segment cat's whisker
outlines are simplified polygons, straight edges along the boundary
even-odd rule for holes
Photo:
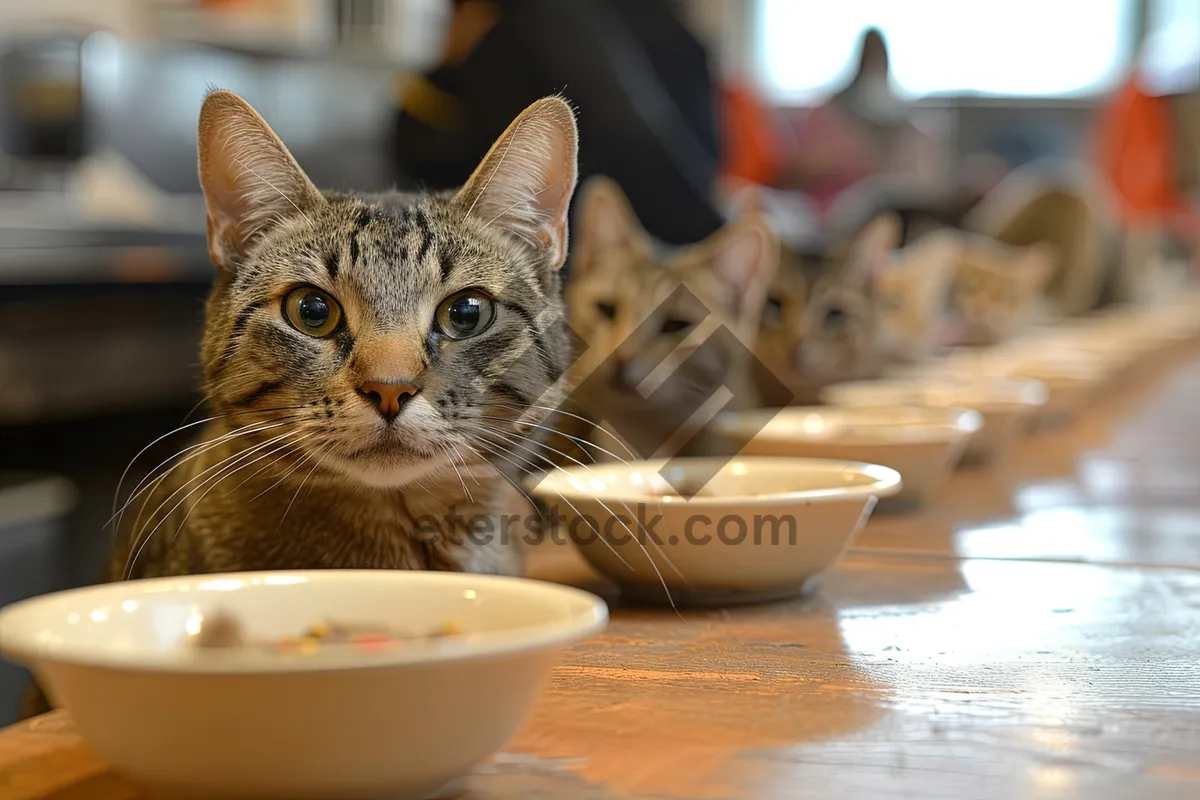
[[[130,496],[122,506],[105,524],[106,527],[116,521],[113,533],[113,539],[119,534],[125,512],[140,494],[152,491],[175,470],[197,457],[225,443],[241,437],[249,436],[269,430],[275,429],[304,418],[302,414],[285,418],[252,423],[235,429],[213,439],[189,445],[168,458],[148,472],[136,486]],[[193,451],[161,474],[154,478],[155,472],[189,451]]]
[[[620,523],[639,546],[658,578],[673,608],[675,608],[674,601],[664,577],[659,569],[650,552],[639,540],[627,523],[604,502],[597,497],[593,497],[597,503],[610,515]],[[484,432],[500,435],[505,437],[503,441],[507,444],[522,447],[523,443],[515,437],[511,437],[502,431],[485,425],[481,427]],[[541,443],[536,443],[556,454],[572,461],[594,475],[588,466],[557,450]],[[552,460],[533,451],[528,451],[550,465],[552,469],[568,474],[568,472]],[[668,557],[668,564],[682,579],[687,580]],[[621,504],[631,517],[636,520],[636,516],[623,500]],[[644,528],[639,522],[638,527],[645,533]],[[615,550],[610,544],[606,542],[615,555]],[[604,539],[597,530],[598,537],[602,540]],[[567,503],[575,510],[574,504]],[[652,544],[654,537],[650,537]],[[657,548],[661,554],[661,548]],[[578,509],[575,514],[579,514]]]
[[[194,510],[203,502],[204,498],[227,478],[263,459],[269,458],[290,446],[299,444],[305,440],[314,437],[317,433],[310,433],[293,441],[284,441],[279,446],[247,464],[241,465],[226,474],[217,477],[191,506],[177,527],[172,539],[173,544]]]
[[[134,491],[117,513],[113,533],[114,542],[122,530],[126,511],[139,495],[146,495],[133,528],[137,529],[145,509],[145,504],[161,484],[176,471],[194,459],[218,447],[225,442],[241,437],[247,437],[268,430],[285,426],[287,421],[278,423],[254,423],[211,440],[198,443],[185,448],[167,459],[148,473],[136,487]],[[156,477],[152,477],[154,472],[190,450],[194,451],[175,463]],[[112,518],[106,524],[113,523]]]
[[[596,476],[592,468],[575,458],[540,441],[529,440],[529,444],[537,445],[559,457],[565,458],[586,470],[589,475]],[[686,582],[686,578],[676,565],[669,555],[668,556],[660,544],[655,541],[653,536],[648,536],[650,543],[666,562],[673,572],[679,577],[680,581]],[[670,596],[670,590],[666,590],[666,583],[653,559],[649,557],[649,553],[646,548],[642,547],[642,551],[646,553],[650,566],[654,567],[654,571],[658,576],[663,588],[667,591],[667,595]],[[638,519],[633,510],[629,508],[629,504],[624,501],[620,504],[632,519]],[[553,465],[554,469],[566,472],[550,459],[543,456],[538,455],[542,460]],[[600,499],[596,497],[596,503],[598,503],[612,516],[612,510]],[[632,530],[618,516],[614,515],[618,522],[622,522],[626,531],[632,536]],[[504,433],[497,429],[483,426],[493,433]],[[511,443],[521,447],[521,443],[514,437],[509,437],[515,440]],[[641,523],[638,523],[638,528],[642,529]],[[649,533],[649,531],[644,531],[644,533]]]
[[[239,414],[223,414],[208,417],[194,422],[183,424],[158,437],[141,449],[131,460],[121,475],[114,493],[113,505],[111,514],[115,517],[117,513],[117,506],[121,488],[129,472],[140,457],[156,444],[173,435],[194,426],[229,417]],[[303,406],[289,406],[275,409],[270,409],[266,411],[275,411],[296,410]],[[199,403],[192,411],[199,408]]]
[[[633,571],[633,567],[624,558],[600,533],[587,516],[582,514],[572,502],[560,493],[556,492],[560,499],[572,509],[579,519],[583,519],[597,536],[597,537],[628,570]],[[486,451],[497,457],[512,463],[520,469],[519,465],[514,462],[503,452],[490,446],[483,440],[477,440],[476,444],[483,447]],[[529,502],[533,502],[531,497]]]
[[[140,512],[135,525],[136,534],[131,538],[131,546],[136,543],[136,551],[123,572],[124,580],[128,578],[138,557],[155,532],[186,500],[206,485],[214,477],[205,477],[217,469],[220,476],[224,469],[242,462],[251,455],[260,450],[294,434],[299,431],[290,431],[244,451],[232,454],[210,466],[198,475],[191,478],[169,495],[152,513],[145,525],[149,525],[172,499],[194,482],[201,481],[196,487],[186,493],[183,498],[161,517],[150,533],[143,537],[140,532],[144,529],[140,526],[141,516]]]
[[[530,505],[538,515],[540,519],[544,520],[544,516],[541,513],[532,497],[515,481],[501,470],[496,470],[497,474],[506,481],[523,496],[529,501]],[[463,443],[463,446],[473,453],[483,461],[487,461],[486,457],[469,444]]]
[[[280,485],[304,463],[306,459],[301,459],[297,463],[287,470],[271,485],[252,497],[246,502],[252,502],[265,495]],[[298,440],[284,443],[283,454],[274,461],[267,465],[263,469],[273,466],[287,456],[286,449],[292,447],[298,447],[300,443],[318,434],[313,433]],[[247,478],[243,483],[247,482],[251,478]]]
[[[642,459],[631,450],[627,444],[597,423],[583,416],[557,408],[535,404],[531,404],[527,407],[552,413],[557,413],[591,426],[594,430],[608,436],[624,449],[630,458],[636,461]],[[516,411],[524,412],[522,408],[509,404],[493,403],[489,405],[499,408],[506,408]]]
[[[531,441],[530,444],[535,444],[549,451],[553,454],[567,459],[584,469],[587,473],[593,477],[597,477],[591,467],[564,453],[544,443]],[[680,579],[686,581],[687,579],[651,535],[649,539],[651,543],[666,562],[669,567],[678,575]],[[632,536],[633,532],[604,502],[596,498],[597,502],[611,515],[620,521],[628,533]],[[666,591],[666,585],[662,575],[659,572],[657,566],[644,546],[642,548],[663,585]],[[554,463],[551,459],[535,454],[535,455],[553,466],[554,468],[567,474],[558,464]],[[631,518],[635,519],[637,518],[632,509],[622,500],[621,505]],[[487,430],[493,433],[502,434],[505,433],[488,426],[482,426]],[[521,446],[522,443],[514,437],[509,437],[512,443]],[[643,529],[639,521],[639,529]]]
[[[461,463],[466,464],[466,460],[463,456],[461,451],[454,445],[449,443],[444,446],[453,451],[455,455]],[[468,474],[476,484],[477,486],[481,485],[477,476],[472,472],[468,470]]]
[[[181,425],[187,423],[190,417],[206,403],[208,399],[207,397],[202,397],[186,414],[181,422]]]
[[[629,466],[630,462],[619,455],[600,446],[595,444],[589,440],[571,435],[552,427],[538,424],[523,423],[535,429],[544,431],[561,436],[577,444],[582,448],[591,447],[612,458],[619,463]],[[474,419],[499,422],[509,422],[512,421],[504,418],[485,415],[479,415]]]
[[[295,503],[304,487],[307,482],[320,467],[325,457],[329,454],[330,448],[326,447],[317,459],[313,467],[305,476],[301,481],[296,491],[281,517],[276,530],[280,529],[291,508]],[[306,461],[314,454],[310,454],[305,460]]]
[[[453,469],[458,478],[464,492],[467,496],[469,501],[473,506],[475,502],[472,495],[467,487],[460,471],[451,454],[447,449],[446,454],[448,463]]]

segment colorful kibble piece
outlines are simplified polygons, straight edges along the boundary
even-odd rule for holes
[[[456,622],[448,621],[442,624],[442,627],[432,635],[437,636],[451,636],[460,635],[464,633],[463,629]]]
[[[284,653],[295,653],[299,651],[300,643],[300,639],[292,636],[285,636],[275,642],[275,649]]]
[[[226,648],[240,646],[245,642],[241,627],[237,619],[225,614],[218,613],[207,617],[202,620],[200,628],[194,638],[195,645],[204,648]]]
[[[360,625],[354,626],[326,621],[312,623],[301,636],[285,636],[260,645],[279,654],[311,656],[316,654],[323,645],[329,646],[341,644],[353,646],[364,652],[382,652],[394,649],[407,641],[430,640],[463,634],[465,630],[457,623],[449,620],[424,636],[390,630],[385,627]],[[236,619],[225,614],[214,614],[207,619],[195,639],[200,647],[244,647],[248,644]]]
[[[389,637],[377,634],[364,634],[352,637],[352,642],[358,646],[361,650],[369,652],[380,652],[390,650],[396,646],[396,640]]]

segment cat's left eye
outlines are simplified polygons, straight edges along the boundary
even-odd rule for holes
[[[674,319],[666,319],[661,326],[661,332],[664,334],[670,334],[680,332],[688,329],[692,327],[692,323],[686,320]]]
[[[783,303],[781,299],[773,296],[768,296],[761,318],[761,324],[766,327],[771,328],[777,328],[782,325],[783,317]]]
[[[289,293],[284,300],[284,312],[289,322],[300,331],[314,337],[321,338],[328,336],[337,329],[341,319],[341,307],[331,295],[313,287],[300,287]]]
[[[436,323],[439,332],[451,339],[463,339],[478,335],[489,327],[495,316],[494,301],[482,291],[473,289],[454,294],[442,301],[437,310]]]

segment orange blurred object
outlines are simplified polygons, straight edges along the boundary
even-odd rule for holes
[[[773,186],[781,170],[783,148],[771,112],[752,89],[748,85],[735,83],[722,86],[719,95],[724,162],[721,170],[723,177],[765,186]]]
[[[1099,112],[1097,130],[1096,155],[1100,171],[1105,175],[1117,194],[1127,222],[1139,222],[1151,217],[1176,218],[1189,215],[1188,206],[1178,189],[1175,160],[1175,132],[1168,106],[1163,98],[1154,96],[1145,91],[1136,76],[1128,81]]]

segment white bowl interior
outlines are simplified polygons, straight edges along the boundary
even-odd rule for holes
[[[101,585],[41,597],[15,604],[0,612],[0,648],[17,661],[55,660],[174,671],[284,671],[373,664],[433,661],[509,651],[571,639],[602,624],[607,615],[601,601],[585,593],[541,582],[445,573],[371,571],[320,571],[288,573],[262,573],[148,580]],[[298,636],[314,622],[329,620],[386,625],[420,637],[451,621],[462,628],[463,636],[415,640],[386,655],[370,655],[353,648],[327,648],[311,658],[289,660],[261,648],[199,649],[190,638],[203,626],[205,617],[221,611],[237,617],[247,637],[268,642],[283,636]]]
[[[857,381],[831,385],[822,391],[823,400],[834,405],[863,406],[910,405],[927,405],[975,409],[986,413],[993,409],[1017,407],[1036,407],[1045,404],[1047,397],[1047,387],[1040,381],[1022,378],[1003,377],[979,374],[968,376],[919,377]]]
[[[752,435],[761,439],[817,442],[902,443],[952,440],[980,429],[983,421],[976,411],[939,406],[893,406],[796,407],[724,414],[717,420],[718,427],[732,435]]]
[[[685,502],[690,504],[729,505],[782,500],[811,501],[890,493],[901,482],[898,473],[885,467],[848,461],[797,458],[740,457],[731,459],[698,459],[657,460],[567,468],[548,474],[532,488],[535,493],[552,500],[582,498],[618,502],[661,502],[684,501],[676,487],[681,486],[691,496]]]

